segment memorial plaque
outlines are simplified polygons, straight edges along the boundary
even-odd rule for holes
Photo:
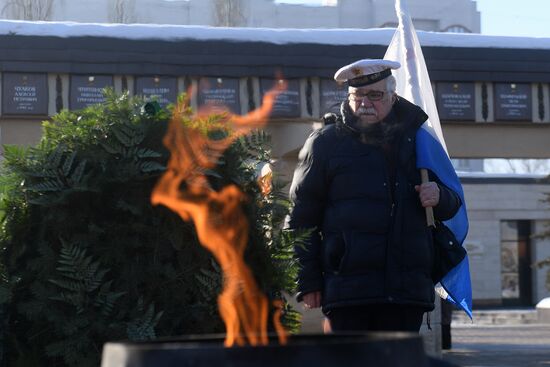
[[[287,80],[287,89],[280,93],[277,97],[272,110],[271,117],[281,117],[285,118],[296,117],[300,117],[301,113],[300,106],[300,87],[299,80],[294,79],[292,80]],[[275,83],[281,83],[281,80],[273,79],[261,79],[260,82],[261,92],[262,96],[271,89],[275,87]]]
[[[347,85],[338,83],[331,79],[322,79],[320,85],[320,106],[321,116],[329,112],[340,113],[340,106],[343,101],[347,99],[348,95],[348,90]]]
[[[177,79],[172,77],[136,77],[136,94],[144,97],[146,101],[156,100],[163,108],[170,103],[175,103],[177,99]]]
[[[22,73],[4,73],[3,77],[2,110],[4,115],[48,115],[48,83],[46,74]]]
[[[201,78],[199,82],[198,99],[198,104],[201,106],[224,107],[228,109],[233,113],[240,114],[241,110],[239,94],[240,93],[239,86],[239,80],[235,78],[215,78]]]
[[[475,87],[473,83],[437,83],[437,104],[440,120],[475,120]]]
[[[88,106],[105,102],[105,99],[103,93],[104,88],[109,87],[113,87],[113,77],[105,75],[100,76],[90,75],[71,75],[70,84],[70,109],[75,110],[82,109]]]
[[[531,88],[530,84],[498,83],[495,86],[495,120],[532,120],[532,101]]]

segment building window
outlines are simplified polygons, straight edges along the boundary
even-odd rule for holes
[[[387,22],[383,24],[378,28],[396,28],[398,27],[398,23],[394,22]]]
[[[453,25],[444,29],[443,32],[456,33],[473,33],[469,29],[461,25]]]
[[[416,30],[429,31],[439,31],[439,22],[438,20],[428,19],[412,19],[413,25]],[[382,28],[396,28],[398,27],[398,23],[394,22],[386,22],[379,27]]]

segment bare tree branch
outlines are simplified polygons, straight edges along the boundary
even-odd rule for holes
[[[215,0],[214,5],[215,25],[217,26],[232,27],[241,26],[244,24],[245,18],[243,12],[243,7],[242,0]]]
[[[10,0],[2,9],[1,14],[11,19],[37,21],[43,21],[50,20],[55,0]]]
[[[550,159],[485,159],[485,170],[489,173],[527,173],[550,174]]]
[[[112,0],[112,4],[109,13],[109,21],[113,23],[136,23],[135,6],[135,0]]]

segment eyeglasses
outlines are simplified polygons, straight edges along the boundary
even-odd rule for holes
[[[385,92],[381,91],[370,91],[369,93],[363,94],[350,93],[349,96],[350,101],[354,102],[356,103],[361,102],[366,98],[370,101],[380,101],[384,96]]]

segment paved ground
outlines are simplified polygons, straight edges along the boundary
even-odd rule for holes
[[[459,366],[470,367],[550,367],[550,324],[506,325],[465,325],[452,325],[452,334],[453,348],[449,351],[443,351],[443,359]]]

